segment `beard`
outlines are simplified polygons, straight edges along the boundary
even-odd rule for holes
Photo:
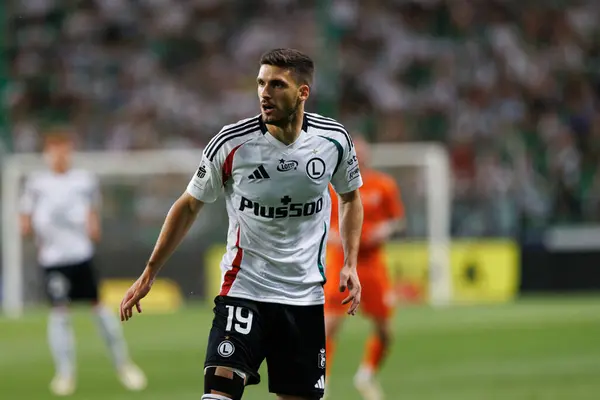
[[[281,110],[282,116],[270,116],[263,118],[265,124],[272,125],[282,128],[291,123],[296,117],[298,113],[298,109],[300,108],[301,102],[300,98],[297,98],[294,105]]]

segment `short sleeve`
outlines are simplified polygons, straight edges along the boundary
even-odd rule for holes
[[[211,162],[204,153],[203,157],[197,170],[191,179],[187,187],[187,192],[196,199],[206,203],[211,203],[215,201],[223,191],[223,181],[222,174],[223,168],[219,164],[218,157]]]
[[[337,193],[340,194],[348,193],[361,187],[363,183],[354,146],[352,145],[351,141],[344,141],[346,145],[343,150],[343,154],[341,162],[334,174],[331,181],[332,185]]]
[[[32,178],[28,178],[25,183],[21,195],[20,199],[19,208],[20,212],[24,214],[31,214],[35,206],[36,198],[36,193],[34,179]]]

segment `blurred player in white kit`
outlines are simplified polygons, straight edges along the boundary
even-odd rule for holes
[[[90,172],[71,168],[72,141],[67,130],[57,130],[49,133],[44,141],[44,156],[50,168],[30,175],[26,182],[20,205],[20,215],[22,234],[27,237],[32,236],[37,248],[37,260],[44,273],[45,288],[51,307],[48,323],[48,339],[56,370],[50,388],[55,395],[64,396],[72,394],[76,387],[75,341],[68,308],[70,303],[83,302],[92,304],[100,332],[106,342],[120,381],[127,389],[136,391],[144,389],[147,383],[145,375],[130,359],[120,324],[114,313],[98,301],[98,283],[93,265],[94,243],[100,239],[101,230],[99,213],[100,195],[96,178]]]

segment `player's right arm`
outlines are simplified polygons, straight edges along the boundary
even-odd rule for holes
[[[90,180],[89,197],[89,208],[87,218],[87,224],[88,236],[92,241],[97,243],[100,241],[102,229],[101,224],[100,210],[101,202],[101,197],[99,183],[96,177],[92,176]]]
[[[192,225],[204,204],[214,202],[223,190],[222,167],[217,158],[211,160],[204,154],[203,158],[197,171],[190,181],[186,190],[174,203],[168,213],[148,262],[142,274],[127,292],[121,304],[121,321],[127,320],[133,316],[133,307],[135,306],[138,312],[141,312],[140,300],[149,293],[153,282],[161,269],[182,241]]]
[[[36,198],[33,179],[29,178],[26,182],[24,188],[20,201],[19,219],[21,235],[24,237],[29,237],[33,235],[32,219],[31,217],[35,204]]]
[[[21,213],[20,216],[20,221],[21,235],[24,237],[28,237],[32,236],[33,232],[31,219],[31,215],[27,213]]]
[[[152,253],[142,276],[146,278],[149,282],[153,281],[160,270],[182,241],[205,203],[195,198],[186,191],[174,202],[167,215]]]

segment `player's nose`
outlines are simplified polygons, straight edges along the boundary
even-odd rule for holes
[[[268,85],[266,85],[259,89],[259,96],[262,101],[271,99],[271,95],[269,91]]]

